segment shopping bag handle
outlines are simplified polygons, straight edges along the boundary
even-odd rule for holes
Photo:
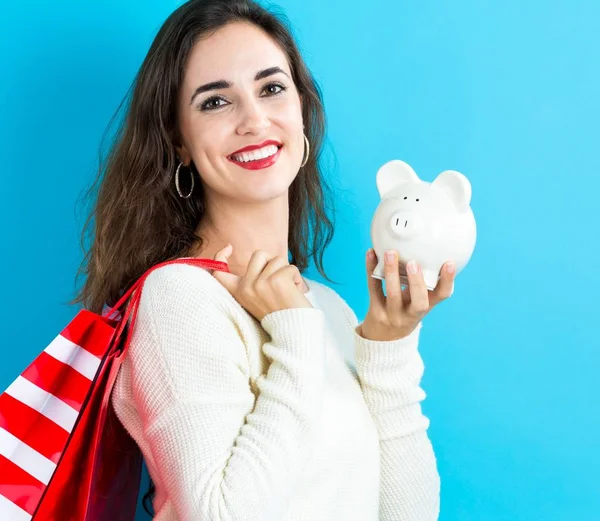
[[[131,294],[143,284],[150,273],[156,269],[169,264],[184,264],[191,265],[207,269],[228,272],[229,274],[230,271],[227,263],[206,258],[183,257],[176,259],[162,262],[149,268],[128,290],[119,300],[116,304],[109,309],[103,316],[107,318],[111,316],[115,311],[120,309],[126,301],[130,298]]]

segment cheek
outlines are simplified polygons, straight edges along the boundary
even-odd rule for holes
[[[299,105],[288,104],[285,109],[280,111],[277,115],[276,121],[278,121],[280,126],[284,132],[289,146],[292,150],[293,154],[302,157],[304,149],[303,126],[303,120]]]
[[[301,106],[297,100],[288,100],[284,107],[281,107],[280,113],[282,118],[284,118],[287,124],[293,126],[302,126],[302,119]]]
[[[214,161],[214,157],[221,156],[227,152],[226,145],[225,133],[217,121],[212,124],[208,124],[203,123],[192,126],[191,131],[191,140],[194,152],[193,153],[199,162]]]

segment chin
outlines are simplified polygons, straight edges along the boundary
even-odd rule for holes
[[[265,187],[265,190],[259,190],[255,188],[250,190],[246,194],[245,199],[249,202],[254,202],[258,203],[272,201],[286,196],[288,192],[288,188],[286,187],[283,189],[276,189],[273,187]]]
[[[262,199],[266,198],[269,199],[281,196],[286,193],[296,177],[295,175],[285,174],[285,170],[280,168],[269,171],[248,171],[248,173],[236,173],[235,179],[239,181],[238,187],[246,193],[251,194]]]

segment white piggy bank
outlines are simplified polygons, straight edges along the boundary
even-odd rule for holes
[[[427,288],[431,290],[436,286],[442,265],[452,259],[456,264],[456,275],[466,266],[474,250],[476,239],[476,222],[470,206],[471,186],[467,178],[457,171],[449,170],[442,172],[431,183],[422,181],[408,164],[399,160],[391,160],[377,171],[376,182],[381,199],[373,217],[371,227],[371,240],[379,262],[371,277],[384,279],[384,252],[389,249],[398,251],[400,266],[400,275],[402,284],[408,285],[405,266],[409,260],[416,260],[422,269]]]

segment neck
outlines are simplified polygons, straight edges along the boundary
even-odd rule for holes
[[[239,276],[245,274],[252,255],[255,250],[262,250],[273,256],[283,256],[288,259],[289,211],[288,192],[280,197],[260,203],[248,203],[236,200],[213,197],[207,198],[207,211],[196,232],[203,240],[202,248],[193,247],[189,256],[208,258],[214,258],[215,254],[229,243],[233,246],[233,253],[228,259],[228,264],[231,272]]]

